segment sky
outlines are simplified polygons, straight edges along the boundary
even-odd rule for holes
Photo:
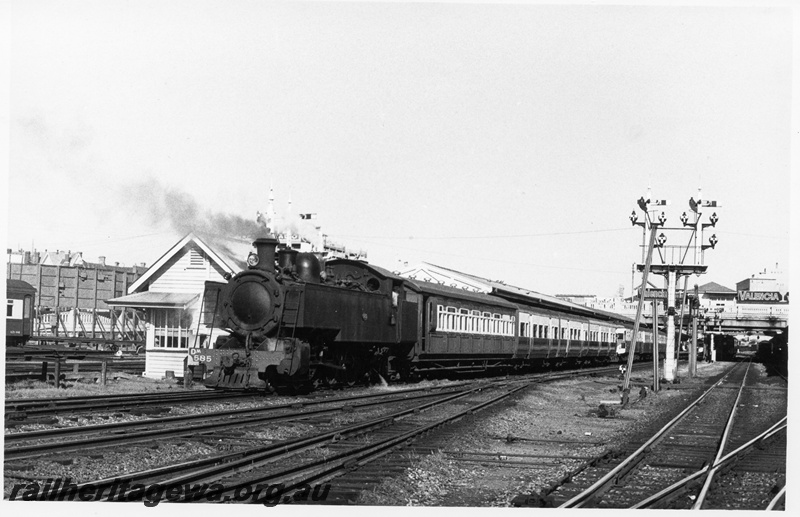
[[[793,15],[788,5],[564,5],[456,3],[286,3],[234,1],[27,1],[10,4],[6,248],[80,250],[87,260],[151,264],[191,229],[249,233],[273,186],[279,212],[291,201],[295,212],[313,212],[331,241],[367,251],[369,262],[394,270],[423,261],[550,294],[616,295],[621,285],[630,295],[633,263],[641,261],[642,230],[628,219],[649,186],[654,199],[668,199],[667,226],[677,226],[691,196],[717,201],[719,222],[704,235],[716,234],[719,244],[705,253],[708,274],[690,279],[690,285],[714,281],[728,287],[765,268],[789,271],[792,127]],[[665,230],[669,245],[685,244],[686,232]]]

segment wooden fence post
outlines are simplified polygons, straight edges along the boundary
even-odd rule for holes
[[[56,388],[60,388],[60,375],[61,371],[60,358],[56,357],[54,364],[54,376],[55,386]]]
[[[41,381],[46,383],[47,381],[47,374],[48,362],[46,361],[42,361],[41,366]]]
[[[107,361],[103,360],[101,365],[100,380],[101,385],[105,386],[107,382]]]
[[[183,388],[191,388],[193,381],[193,366],[188,365],[188,357],[185,357],[183,363],[184,361]]]

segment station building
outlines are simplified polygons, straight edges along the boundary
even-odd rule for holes
[[[163,378],[169,370],[177,376],[182,376],[191,347],[208,347],[211,330],[201,324],[203,305],[203,296],[206,281],[224,282],[227,275],[233,275],[246,268],[245,260],[252,244],[245,240],[223,239],[189,233],[165,253],[128,288],[127,295],[107,300],[110,306],[138,309],[143,312],[146,330],[145,351],[146,363],[144,377]]]
[[[186,365],[191,363],[189,349],[197,347],[210,347],[222,331],[205,324],[213,319],[214,301],[203,300],[206,282],[226,282],[228,278],[246,269],[246,258],[253,249],[251,239],[233,239],[216,235],[189,233],[171,247],[127,289],[127,294],[106,301],[109,306],[124,309],[133,309],[140,313],[146,329],[145,346],[145,378],[163,378],[168,370],[181,377]],[[288,232],[279,234],[280,247],[287,247],[301,251],[318,251],[310,247],[307,240]],[[326,244],[319,254],[323,259],[364,256],[364,251],[352,252],[344,247]]]

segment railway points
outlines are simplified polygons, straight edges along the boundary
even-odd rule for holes
[[[307,422],[317,421],[313,428],[319,430],[330,424],[330,415],[343,414],[354,414],[373,408],[388,408],[387,404],[412,405],[405,413],[414,414],[421,410],[420,401],[433,400],[426,405],[435,405],[441,401],[494,390],[499,386],[522,386],[532,383],[550,382],[568,377],[591,375],[584,371],[573,371],[515,378],[455,384],[437,389],[425,387],[375,393],[356,396],[316,398],[310,400],[262,409],[245,409],[227,413],[227,417],[237,415],[236,419],[226,418],[215,423],[208,421],[212,417],[222,417],[222,415],[194,415],[193,420],[202,420],[202,424],[194,426],[185,423],[176,429],[177,418],[155,419],[134,423],[104,425],[91,427],[61,428],[53,430],[11,434],[6,435],[6,458],[12,462],[33,461],[44,453],[62,455],[71,451],[79,451],[81,447],[89,447],[92,454],[98,454],[98,446],[120,443],[127,447],[134,446],[141,439],[153,440],[168,437],[183,436],[185,440],[197,439],[206,440],[212,434],[233,428],[239,431],[248,429],[248,425],[259,424],[257,429],[267,422],[280,426],[282,422],[302,420]],[[123,434],[110,435],[104,434],[67,442],[62,437],[74,434],[96,433],[125,430]],[[256,417],[249,420],[242,415],[260,412],[281,413],[275,416]],[[240,445],[249,442],[239,433],[230,439]],[[397,415],[390,418],[384,415],[375,417],[377,422],[392,421]],[[166,421],[174,425],[153,429],[153,425],[162,424]],[[306,410],[312,405],[326,405],[318,410]],[[614,368],[605,368],[603,374],[616,373]],[[35,444],[19,447],[13,444],[22,442]],[[345,434],[344,428],[335,427],[340,435]],[[602,369],[596,369],[594,375],[600,374]],[[362,399],[376,399],[358,403]]]
[[[736,364],[728,373],[679,414],[644,442],[634,444],[620,458],[588,468],[548,494],[553,496],[561,508],[592,507],[601,508],[656,507],[669,504],[675,507],[714,508],[703,504],[715,504],[705,498],[721,464],[721,458],[734,447],[735,442],[728,442],[735,423],[737,440],[751,440],[763,430],[772,431],[771,424],[780,423],[786,410],[785,400],[767,408],[769,412],[754,411],[755,404],[741,401],[758,397],[759,393],[741,395],[748,392],[748,382],[753,382],[749,362]],[[771,488],[786,482],[778,471],[772,478]],[[685,471],[697,472],[697,476],[686,478]],[[784,458],[777,465],[786,465]]]
[[[62,388],[63,381],[100,380],[116,368],[153,375],[131,346],[148,341],[143,356],[160,361],[173,352],[172,373],[189,381],[197,375],[211,391],[182,391],[177,393],[22,399],[6,403],[6,478],[33,481],[43,465],[56,463],[58,472],[81,477],[81,485],[109,486],[121,479],[146,483],[223,482],[226,501],[257,483],[283,486],[282,503],[304,503],[292,496],[313,482],[330,483],[329,504],[384,504],[377,494],[387,479],[405,475],[427,462],[464,474],[470,464],[486,471],[517,472],[517,478],[550,483],[515,497],[506,490],[492,504],[522,506],[761,508],[785,505],[785,474],[764,465],[785,466],[785,384],[755,385],[738,365],[695,403],[707,411],[686,410],[689,420],[664,426],[661,437],[637,442],[639,450],[619,446],[620,432],[631,437],[640,418],[657,422],[678,407],[681,398],[702,390],[697,360],[736,360],[738,338],[722,333],[724,317],[707,322],[713,329],[698,343],[698,294],[677,302],[677,278],[706,271],[703,263],[675,264],[676,247],[665,246],[665,217],[650,210],[651,201],[642,199],[644,238],[650,230],[650,244],[643,247],[642,282],[635,319],[452,270],[449,286],[419,269],[406,276],[348,257],[321,262],[313,253],[297,253],[267,233],[255,240],[245,268],[207,281],[202,296],[141,291],[108,300],[111,315],[125,327],[129,314],[138,327],[138,341],[118,340],[57,333],[43,347],[44,336],[30,333],[32,285],[22,286],[8,313],[21,316],[18,344],[37,339],[40,345],[14,347],[7,352],[7,380],[35,375]],[[344,389],[381,381],[411,381],[458,376],[462,383],[337,397],[324,396],[325,389]],[[212,253],[201,239],[190,234],[162,261],[133,282],[134,292],[170,263],[207,260]],[[777,336],[748,354],[775,368],[785,383],[788,329],[770,313],[766,318]],[[163,304],[165,310],[191,311],[197,328],[150,327],[128,304]],[[529,394],[552,382],[564,382],[578,390],[578,410],[567,400],[577,395],[568,388],[545,409]],[[698,209],[689,227],[695,259],[716,244],[702,245],[702,229],[717,222],[701,223]],[[658,314],[659,296],[648,294],[647,272],[667,278],[665,314]],[[677,328],[677,307],[689,308],[691,347],[679,351],[678,342],[689,335]],[[533,421],[515,408],[524,404],[537,412],[530,429],[547,428],[547,434],[525,434],[516,423]],[[108,468],[121,460],[126,463],[147,456],[141,470]],[[784,295],[758,296],[743,294],[746,302],[784,300]],[[493,431],[475,441],[461,440],[479,427]],[[307,393],[316,393],[287,402],[264,396]],[[440,495],[439,503],[477,502],[466,492],[461,500]],[[66,315],[76,331],[83,318],[76,308]],[[549,426],[561,421],[586,428],[553,431]],[[648,296],[654,313],[648,323],[641,311]],[[86,478],[86,471],[112,475],[103,479]],[[492,482],[488,476],[479,490],[485,497]],[[726,380],[741,374],[743,384],[734,386]],[[679,377],[678,359],[689,362]],[[720,408],[731,403],[728,421]],[[652,363],[650,374],[636,361]],[[225,332],[213,342],[214,329]],[[267,502],[256,495],[248,502]]]

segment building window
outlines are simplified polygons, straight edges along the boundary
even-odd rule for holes
[[[154,348],[188,348],[193,339],[193,334],[191,330],[191,315],[186,311],[178,309],[165,309],[161,310],[156,310],[152,313],[154,329]]]

